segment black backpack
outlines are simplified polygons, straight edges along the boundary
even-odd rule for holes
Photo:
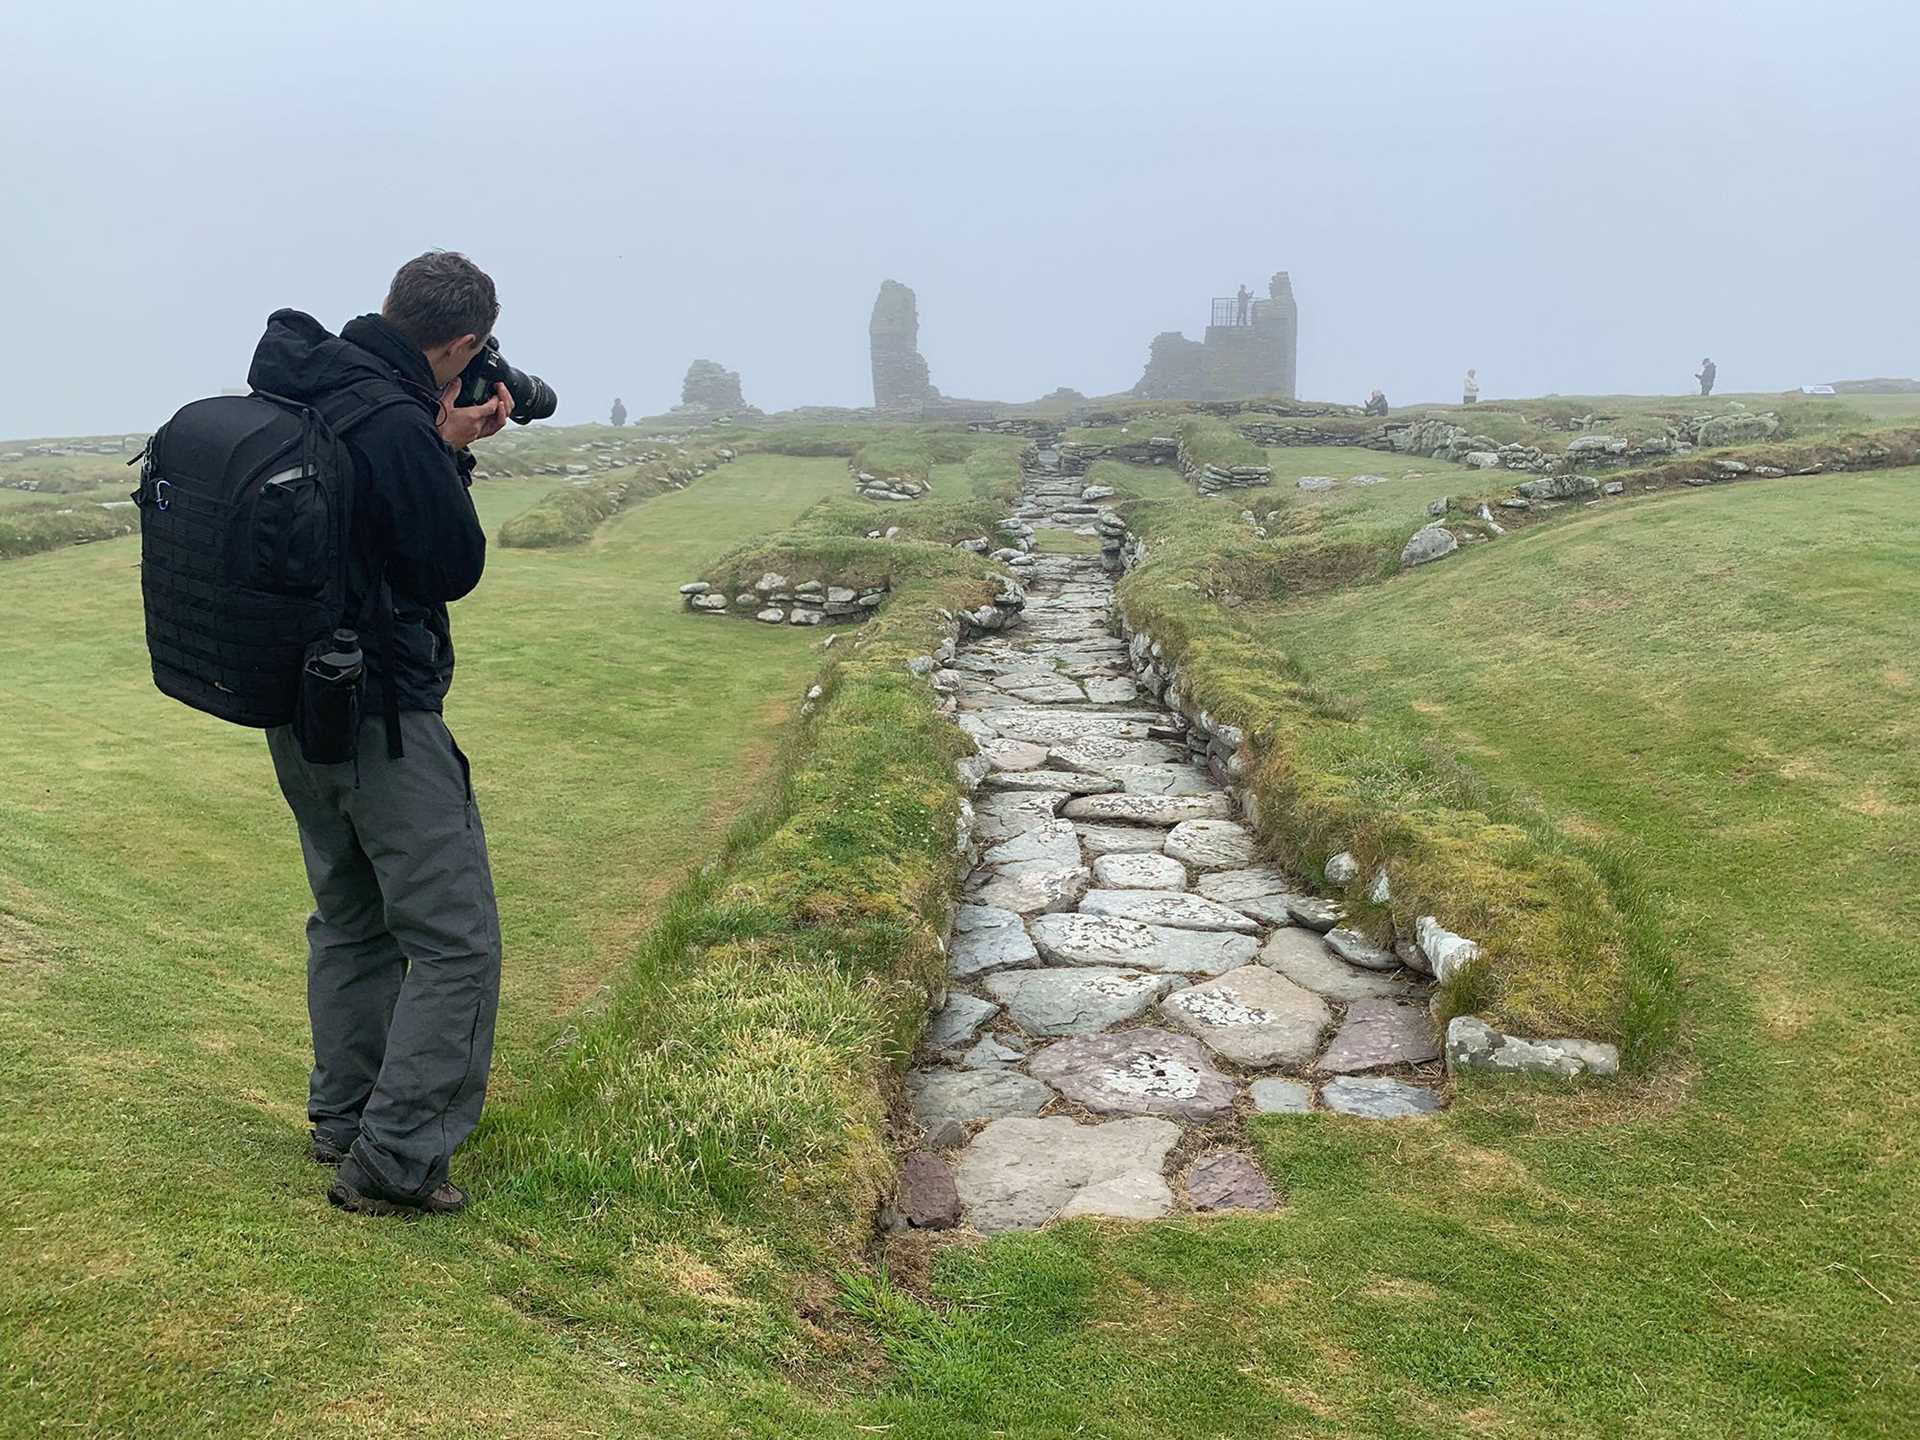
[[[147,443],[136,501],[142,513],[142,583],[147,639],[155,683],[163,693],[222,720],[258,729],[296,723],[303,673],[310,647],[360,620],[347,614],[348,564],[358,478],[345,436],[374,412],[412,399],[391,385],[366,380],[308,404],[264,393],[199,399],[178,411]],[[367,604],[376,603],[381,576],[371,579]],[[389,716],[390,747],[398,729]]]

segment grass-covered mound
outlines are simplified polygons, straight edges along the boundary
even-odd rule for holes
[[[69,508],[18,505],[0,509],[0,561],[73,545],[137,533],[137,512],[129,508],[106,509],[91,504]]]
[[[718,453],[718,447],[701,447],[614,471],[589,480],[561,482],[526,511],[501,525],[499,543],[510,548],[548,548],[588,542],[601,525],[634,505],[684,486],[727,458]]]
[[[1631,1061],[1642,1061],[1666,1037],[1671,1016],[1670,975],[1659,947],[1641,923],[1637,886],[1614,855],[1566,836],[1521,802],[1497,796],[1469,766],[1443,748],[1407,743],[1340,698],[1335,677],[1317,685],[1292,660],[1251,597],[1275,594],[1272,576],[1294,549],[1255,537],[1229,502],[1136,506],[1131,524],[1147,541],[1149,559],[1121,583],[1121,605],[1132,624],[1149,632],[1176,666],[1183,697],[1246,731],[1261,762],[1249,781],[1259,798],[1263,842],[1283,862],[1315,876],[1334,852],[1349,850],[1361,863],[1361,876],[1343,897],[1363,930],[1411,935],[1415,918],[1426,913],[1483,944],[1486,960],[1445,990],[1444,1014],[1478,1012],[1500,1027],[1536,1035],[1574,1034],[1620,1042]],[[1379,550],[1358,537],[1314,550],[1322,581],[1333,581],[1343,561],[1354,578],[1373,578]],[[1392,899],[1383,907],[1366,900],[1367,883],[1380,865],[1390,873]]]

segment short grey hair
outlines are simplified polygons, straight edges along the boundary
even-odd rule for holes
[[[424,351],[471,334],[484,338],[492,332],[500,311],[493,279],[465,256],[454,251],[430,251],[404,264],[396,273],[382,307],[382,318]]]

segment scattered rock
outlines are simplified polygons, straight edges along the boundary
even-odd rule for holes
[[[1375,945],[1358,932],[1350,929],[1337,927],[1326,932],[1325,942],[1329,950],[1349,964],[1371,970],[1389,972],[1399,968],[1399,961],[1392,952]]]
[[[1451,554],[1458,549],[1458,541],[1444,526],[1429,525],[1416,533],[1407,543],[1401,555],[1402,567],[1410,567],[1432,562]]]
[[[1359,872],[1358,861],[1348,852],[1342,851],[1329,858],[1323,871],[1326,880],[1330,885],[1341,886],[1356,878]]]
[[[1295,923],[1323,933],[1332,930],[1345,916],[1345,909],[1335,902],[1311,896],[1291,895],[1287,897],[1287,908]]]
[[[1264,1211],[1275,1209],[1276,1197],[1264,1174],[1250,1157],[1236,1152],[1215,1152],[1197,1159],[1187,1172],[1186,1185],[1189,1200],[1195,1211],[1247,1210]]]
[[[1525,1040],[1493,1030],[1476,1016],[1458,1016],[1449,1023],[1445,1051],[1449,1068],[1550,1075],[1569,1077],[1584,1074],[1611,1076],[1618,1074],[1618,1050],[1612,1044],[1576,1039]]]
[[[1430,973],[1443,984],[1466,965],[1480,958],[1482,951],[1479,945],[1442,927],[1434,916],[1420,916],[1416,922],[1415,941],[1430,966]]]
[[[951,1228],[959,1223],[961,1212],[960,1198],[951,1172],[943,1160],[925,1151],[917,1151],[908,1155],[901,1164],[895,1208],[913,1228],[940,1230]]]

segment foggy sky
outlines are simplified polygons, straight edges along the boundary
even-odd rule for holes
[[[378,304],[397,264],[430,246],[465,250],[499,282],[506,355],[556,385],[562,422],[602,418],[616,392],[636,414],[666,409],[695,355],[741,370],[748,400],[764,407],[871,403],[865,323],[883,277],[918,291],[922,350],[945,394],[1022,401],[1067,384],[1093,395],[1132,386],[1156,331],[1202,332],[1209,297],[1289,269],[1300,304],[1300,394],[1356,402],[1377,384],[1396,402],[1458,398],[1462,369],[1477,365],[1485,395],[1684,391],[1707,353],[1727,392],[1920,370],[1914,60],[1920,23],[1911,0],[1554,6],[1526,3],[1030,3],[686,4],[178,0],[141,6],[0,1],[0,437],[148,429],[189,398],[240,383],[266,313],[280,305],[308,309],[331,327]]]

